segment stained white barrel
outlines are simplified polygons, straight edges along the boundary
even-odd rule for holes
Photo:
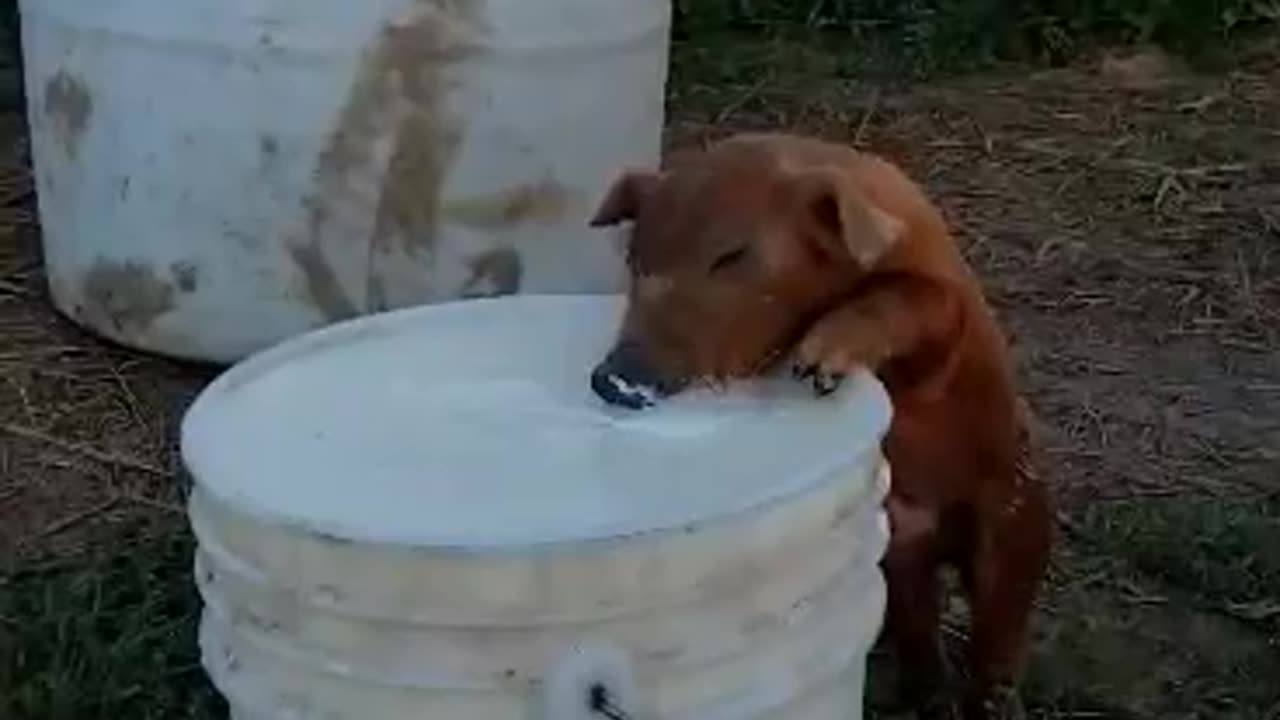
[[[109,0],[20,0],[28,105],[48,277],[56,306],[75,321],[122,343],[179,357],[227,361],[330,321],[384,309],[459,298],[524,292],[612,292],[621,288],[617,249],[607,236],[586,228],[599,194],[622,166],[657,162],[667,68],[669,0]]]
[[[205,604],[201,637],[204,665],[240,720],[303,718],[394,719],[569,720],[611,717],[591,710],[592,695],[600,693],[634,720],[855,720],[861,716],[865,658],[880,627],[885,593],[878,565],[889,535],[881,506],[889,478],[878,447],[890,415],[887,396],[871,376],[856,377],[834,397],[820,401],[791,381],[767,380],[720,393],[694,392],[638,414],[609,408],[591,395],[587,376],[616,329],[622,303],[614,296],[527,296],[437,305],[362,318],[297,338],[237,365],[208,387],[184,418],[181,452],[196,482],[189,513],[199,542],[196,575]]]

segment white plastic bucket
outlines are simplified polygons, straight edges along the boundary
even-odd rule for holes
[[[21,0],[29,118],[49,281],[57,308],[83,325],[127,345],[187,358],[230,361],[306,329],[367,312],[457,298],[515,293],[614,292],[622,286],[616,245],[586,224],[603,188],[623,166],[657,162],[663,115],[670,0],[266,0],[260,3],[219,0]]]
[[[362,318],[302,336],[241,363],[209,386],[183,420],[181,452],[196,482],[189,513],[198,540],[197,579],[206,604],[201,635],[204,665],[240,720],[477,718],[486,720],[610,718],[589,706],[597,691],[631,720],[856,720],[861,717],[866,656],[880,628],[885,590],[878,566],[889,535],[881,504],[889,483],[878,445],[891,415],[886,395],[871,375],[856,378],[835,397],[820,401],[791,381],[764,381],[721,396],[695,392],[639,414],[608,408],[589,393],[588,371],[610,342],[622,306],[617,297],[525,296],[438,305]]]

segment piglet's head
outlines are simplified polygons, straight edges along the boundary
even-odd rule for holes
[[[591,374],[592,389],[608,403],[631,408],[643,408],[696,382],[721,382],[762,372],[788,350],[814,317],[852,287],[898,241],[903,224],[868,202],[844,169],[834,166],[791,166],[771,147],[729,140],[673,171],[626,171],[609,190],[591,224],[597,226],[632,223],[628,254],[630,281],[627,309],[615,344]]]

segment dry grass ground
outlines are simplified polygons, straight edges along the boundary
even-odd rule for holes
[[[1280,720],[1280,149],[1280,49],[1261,46],[1215,72],[1146,69],[1095,61],[1048,73],[1015,68],[911,87],[867,71],[820,43],[745,35],[698,36],[678,46],[671,102],[671,143],[684,146],[742,128],[786,128],[840,139],[885,153],[909,167],[939,199],[1014,336],[1029,391],[1041,415],[1064,538],[1042,606],[1028,696],[1037,718],[1203,719]],[[195,664],[189,542],[182,515],[184,487],[174,450],[175,423],[212,371],[120,350],[79,331],[51,311],[45,295],[22,121],[12,113],[0,118],[0,719],[219,718],[221,709]]]

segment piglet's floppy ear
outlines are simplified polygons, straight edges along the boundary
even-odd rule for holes
[[[837,257],[852,258],[862,269],[869,269],[898,242],[905,231],[905,223],[871,203],[848,177],[835,169],[822,169],[807,172],[797,178],[797,185],[800,211],[817,234],[823,251]]]
[[[661,174],[653,171],[632,170],[623,173],[614,183],[605,196],[599,208],[589,223],[591,227],[601,227],[615,225],[624,221],[634,220],[642,206],[653,193],[661,179]]]

